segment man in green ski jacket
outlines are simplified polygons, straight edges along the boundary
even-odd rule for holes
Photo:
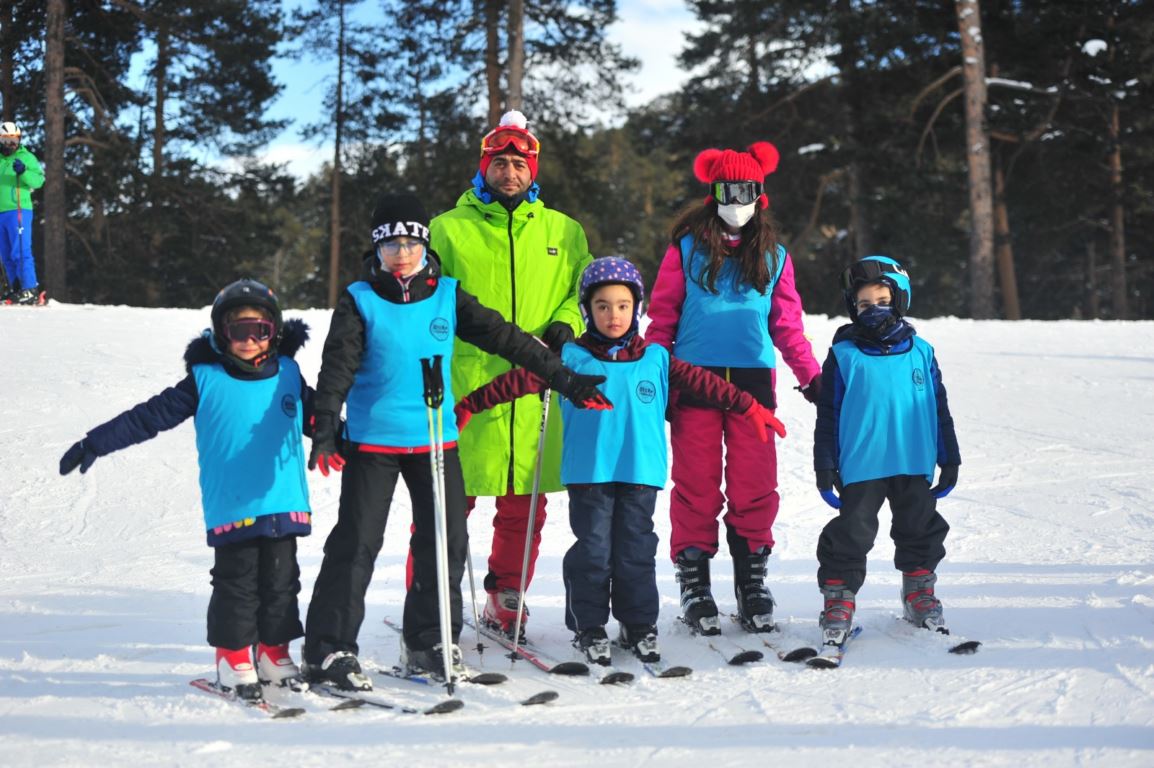
[[[32,254],[32,212],[31,191],[42,186],[45,179],[40,162],[33,153],[21,146],[21,131],[15,123],[4,122],[0,124],[0,258],[9,288],[1,300],[5,303],[34,304],[40,302],[40,292]]]
[[[584,326],[578,304],[578,285],[583,269],[592,260],[583,228],[574,220],[538,200],[537,163],[540,146],[521,112],[511,111],[483,138],[479,171],[454,207],[431,221],[431,249],[440,256],[444,273],[459,280],[463,289],[557,351]],[[477,496],[496,496],[493,543],[484,584],[488,594],[483,621],[509,635],[514,631],[543,405],[539,396],[531,395],[473,416],[459,440],[461,462],[471,510]],[[560,411],[555,402],[550,407],[526,588],[531,580],[545,517],[545,493],[563,490],[560,481],[561,430]],[[512,368],[509,362],[458,340],[453,352],[452,391],[462,397]]]

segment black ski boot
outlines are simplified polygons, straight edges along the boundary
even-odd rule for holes
[[[721,634],[718,608],[711,593],[710,584],[710,556],[696,547],[690,547],[677,554],[675,561],[676,577],[680,585],[680,602],[684,621],[695,633],[711,636]]]
[[[311,684],[331,685],[338,689],[348,691],[371,691],[373,687],[370,678],[363,673],[356,655],[346,651],[339,651],[330,654],[319,664],[311,664],[306,661],[301,664],[301,674],[304,680]]]
[[[610,642],[604,626],[595,626],[577,632],[573,641],[573,645],[580,650],[590,663],[604,666],[611,665],[611,655]]]
[[[446,678],[444,671],[444,657],[442,644],[438,643],[427,649],[410,649],[402,642],[400,667],[405,675],[429,675],[443,682]],[[459,682],[466,677],[467,672],[463,664],[462,656],[459,646],[451,643],[450,650],[450,662],[454,681]]]
[[[647,663],[654,662],[659,662],[661,658],[657,638],[657,628],[652,625],[636,625],[632,626],[622,625],[620,629],[620,634],[617,642],[619,646],[629,650],[640,660]]]
[[[767,568],[767,562],[770,551],[769,547],[763,546],[754,552],[750,552],[747,540],[730,528],[727,534],[734,570],[734,584],[739,620],[743,628],[750,632],[759,633],[772,632],[776,627],[773,616],[775,601],[771,592],[764,584]]]

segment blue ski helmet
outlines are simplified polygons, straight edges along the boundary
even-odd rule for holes
[[[587,327],[591,327],[592,322],[591,301],[592,295],[598,287],[610,284],[621,284],[629,288],[633,295],[635,303],[633,323],[630,330],[635,332],[639,329],[644,293],[643,279],[634,265],[626,259],[618,257],[601,257],[592,261],[582,273],[579,289],[579,303],[582,315]]]
[[[889,287],[893,295],[892,305],[895,315],[902,317],[908,312],[911,296],[911,286],[908,274],[898,262],[890,257],[878,255],[869,255],[852,264],[844,270],[841,280],[845,301],[851,319],[857,320],[856,297],[857,291],[865,284],[880,283]]]
[[[260,308],[268,312],[271,317],[275,330],[271,346],[274,350],[279,343],[283,329],[283,319],[279,302],[274,292],[264,284],[250,278],[242,278],[222,288],[215,298],[211,310],[211,320],[216,343],[222,349],[227,349],[228,340],[224,329],[229,311],[242,306],[251,306]]]

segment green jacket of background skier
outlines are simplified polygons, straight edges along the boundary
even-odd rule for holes
[[[511,213],[497,201],[486,204],[471,189],[462,194],[455,207],[431,221],[431,248],[440,257],[445,274],[457,278],[470,293],[524,330],[540,338],[552,322],[565,322],[577,333],[584,329],[577,298],[580,275],[591,258],[585,233],[576,221],[536,200],[524,200]],[[501,496],[511,489],[516,494],[531,494],[543,403],[535,394],[475,415],[459,440],[461,462],[468,496]],[[511,363],[458,340],[453,354],[452,391],[462,397],[512,368]],[[555,398],[551,404],[540,486],[541,493],[563,490],[560,481],[561,428],[560,413]]]
[[[43,186],[45,179],[41,164],[34,154],[21,145],[9,156],[0,155],[0,213],[21,209],[30,212],[33,208],[31,192]],[[12,165],[17,159],[24,163],[25,171],[17,177]],[[19,192],[19,206],[17,202],[17,188]]]

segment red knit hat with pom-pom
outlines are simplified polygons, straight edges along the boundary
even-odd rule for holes
[[[751,181],[763,183],[766,176],[774,172],[778,165],[780,155],[775,146],[768,142],[757,142],[749,146],[747,153],[733,150],[705,149],[694,160],[694,173],[698,180],[708,184],[723,181]],[[767,197],[763,192],[758,199],[759,208],[764,209],[768,207],[769,202]]]

